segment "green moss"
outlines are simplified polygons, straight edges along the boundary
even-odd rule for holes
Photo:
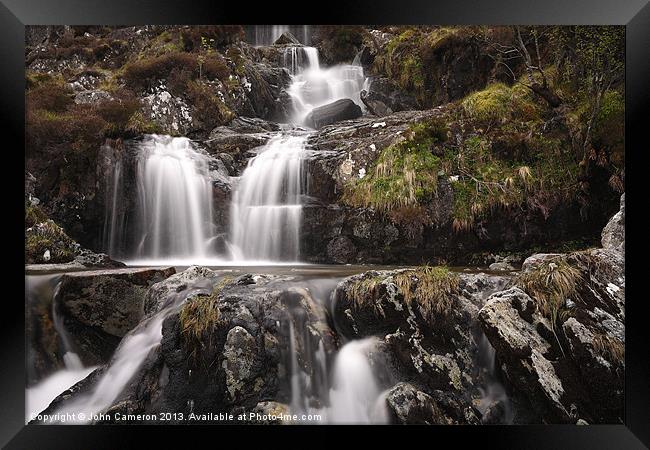
[[[45,221],[34,225],[26,230],[25,254],[27,263],[63,263],[71,261],[75,257],[78,246],[58,225],[51,220]],[[44,255],[46,251],[50,251],[50,259],[46,261]]]
[[[39,205],[33,205],[29,202],[25,202],[25,227],[27,228],[32,227],[37,224],[48,220],[47,214],[43,210]]]
[[[489,123],[500,122],[504,121],[509,116],[512,99],[512,93],[510,88],[502,83],[493,83],[483,90],[475,92],[467,96],[462,102],[462,106],[465,112],[471,117],[481,122]]]
[[[428,202],[437,190],[437,182],[439,167],[439,158],[432,154],[432,146],[446,138],[446,131],[441,123],[436,121],[418,123],[411,126],[405,141],[389,146],[381,152],[370,174],[359,180],[351,180],[347,186],[343,198],[344,202],[356,206],[372,207],[386,214],[399,208],[418,206]]]

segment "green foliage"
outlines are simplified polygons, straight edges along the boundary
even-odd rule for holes
[[[498,82],[489,85],[482,90],[471,93],[461,102],[464,112],[471,118],[482,124],[491,125],[506,123],[510,121],[529,122],[539,120],[543,113],[543,107],[534,97],[530,90],[521,84],[516,84],[511,87]]]
[[[190,52],[204,50],[207,48],[218,48],[235,43],[244,38],[245,32],[242,26],[238,25],[199,25],[197,26],[184,27],[180,32],[181,38],[184,46],[184,50]]]
[[[439,157],[432,155],[432,146],[446,139],[446,130],[443,123],[435,121],[423,122],[412,125],[405,140],[388,147],[381,152],[373,168],[368,175],[359,180],[352,180],[347,186],[343,199],[346,203],[356,206],[372,207],[386,213],[405,207],[413,207],[426,203],[436,193],[439,164]]]
[[[25,206],[25,227],[28,228],[32,227],[37,224],[48,220],[47,214],[43,210],[39,205],[34,205],[26,201]]]
[[[604,93],[601,104],[600,110],[597,115],[594,125],[593,136],[593,141],[595,146],[609,151],[609,156],[612,163],[619,168],[624,166],[624,136],[625,102],[624,95],[620,92],[616,90],[609,90]]]
[[[578,193],[578,165],[572,152],[570,145],[561,141],[547,138],[540,134],[531,133],[524,143],[527,147],[526,163],[522,164],[519,160],[504,160],[494,155],[487,139],[476,136],[467,138],[457,153],[451,150],[446,151],[447,173],[459,174],[452,184],[454,192],[453,227],[455,231],[465,231],[472,228],[478,219],[497,208],[509,208],[527,206],[533,210],[539,209],[545,217],[556,204],[569,201]]]
[[[492,122],[501,122],[507,119],[510,113],[512,98],[512,93],[510,88],[502,83],[494,83],[483,90],[472,93],[465,98],[462,103],[463,108],[469,116],[483,122],[491,123]]]
[[[205,129],[211,129],[221,124],[229,122],[234,117],[234,113],[223,103],[210,86],[201,81],[188,81],[186,94],[195,108],[195,118],[199,120]]]
[[[57,225],[51,220],[47,220],[36,224],[26,230],[25,255],[27,264],[50,262],[48,263],[63,263],[71,261],[75,257],[78,245]],[[48,249],[50,252],[50,258],[47,262],[43,257]]]

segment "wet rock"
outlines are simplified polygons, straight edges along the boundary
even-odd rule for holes
[[[522,265],[522,272],[528,272],[537,268],[541,265],[547,262],[555,259],[562,255],[558,253],[538,253],[526,258]]]
[[[491,270],[498,271],[512,271],[516,269],[510,264],[502,261],[503,262],[496,262],[489,265],[489,269]]]
[[[124,269],[85,271],[64,274],[61,278],[57,300],[66,329],[73,341],[72,345],[86,364],[93,365],[106,361],[122,336],[137,325],[144,315],[144,301],[147,288],[156,282],[171,275],[176,271],[172,268],[160,269],[138,269]]]
[[[301,45],[300,41],[291,33],[287,31],[280,35],[280,37],[278,37],[274,43],[274,45]]]
[[[291,349],[295,349],[298,362],[302,370],[315,376],[320,367],[311,349],[322,348],[328,359],[335,349],[335,336],[328,324],[325,310],[305,289],[296,287],[291,279],[268,275],[247,274],[236,278],[220,275],[210,278],[213,274],[205,268],[193,267],[188,274],[181,273],[151,288],[162,298],[180,295],[189,296],[179,313],[172,314],[163,323],[161,350],[161,363],[155,368],[161,376],[164,367],[166,382],[159,388],[159,399],[155,402],[139,402],[139,411],[166,411],[171,410],[189,412],[189,407],[195,413],[269,410],[259,404],[272,398],[278,408],[290,400]],[[183,280],[205,280],[200,290],[195,290]],[[203,313],[204,308],[217,308],[211,314]],[[135,392],[126,401],[132,401]]]
[[[326,105],[315,108],[305,117],[305,124],[311,128],[318,129],[323,127],[340,121],[358,118],[363,114],[360,107],[350,99],[341,99]]]
[[[362,91],[360,97],[363,102],[371,113],[379,117],[382,117],[397,112],[412,109],[416,109],[416,100],[411,96],[403,92],[391,81],[388,78],[382,77],[371,79],[370,85],[367,91]]]
[[[444,402],[449,405],[447,414],[454,423],[468,423],[476,420],[471,403],[471,392],[478,396],[478,388],[483,385],[482,374],[475,370],[478,350],[474,329],[478,311],[483,302],[480,289],[498,289],[507,283],[507,277],[495,277],[495,281],[489,281],[490,274],[457,274],[441,272],[432,275],[413,269],[400,269],[389,271],[371,271],[346,278],[337,287],[334,293],[333,317],[338,331],[347,338],[359,338],[367,336],[383,336],[384,349],[393,361],[393,379],[400,380],[408,379],[417,381],[418,389],[432,397],[439,391],[449,398]],[[428,290],[427,295],[444,303],[437,308],[425,300],[405,299],[405,289],[415,296],[419,289]],[[435,283],[434,278],[442,283],[436,289],[427,283]],[[437,289],[445,289],[446,295]]]
[[[124,267],[127,265],[122,262],[113,260],[107,255],[103,253],[95,253],[86,249],[81,249],[73,262],[87,268],[109,268]]]
[[[187,269],[179,273],[173,273],[164,279],[150,286],[146,293],[144,300],[144,313],[147,316],[159,311],[165,307],[175,294],[182,293],[191,287],[198,286],[202,286],[205,279],[205,284],[214,283],[217,278],[217,274],[208,268],[200,266],[192,266]]]
[[[393,423],[406,425],[409,424],[429,424],[445,425],[453,423],[440,409],[433,398],[424,392],[421,391],[411,384],[402,382],[390,389],[386,396],[386,403],[392,418]]]
[[[224,346],[222,367],[225,373],[226,390],[230,401],[234,403],[242,401],[241,397],[244,385],[254,381],[250,379],[252,366],[256,357],[256,346],[254,338],[241,326],[236,326],[228,332]]]
[[[620,252],[624,257],[625,251],[625,194],[622,194],[620,201],[620,209],[610,220],[602,231],[602,247],[605,249]]]
[[[479,313],[482,328],[495,350],[506,377],[516,391],[523,394],[529,399],[532,409],[543,420],[549,422],[574,423],[581,417],[591,423],[616,423],[622,420],[625,332],[624,334],[625,298],[624,260],[619,252],[609,249],[594,249],[568,254],[538,254],[526,259],[523,271],[530,276],[538,270],[550,270],[561,262],[575,269],[575,292],[561,304],[554,323],[540,308],[538,301],[517,287],[493,294]]]
[[[487,407],[487,409],[481,419],[481,424],[492,425],[501,424],[505,423],[506,415],[506,406],[503,401],[496,401]]]
[[[343,264],[353,262],[357,252],[356,248],[350,239],[344,236],[339,236],[330,241],[327,246],[327,254],[330,260],[336,263]]]

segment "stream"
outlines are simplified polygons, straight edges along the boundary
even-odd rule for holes
[[[308,289],[314,299],[329,311],[331,295],[339,281],[348,276],[374,269],[392,269],[387,266],[332,266],[312,265],[301,262],[300,242],[302,199],[306,193],[304,156],[310,131],[304,124],[306,116],[314,109],[340,99],[351,99],[363,109],[359,94],[369,84],[360,65],[321,66],[317,49],[311,47],[291,46],[284,49],[285,66],[293,80],[287,91],[295,104],[291,123],[286,125],[263,146],[258,148],[236,183],[230,209],[229,258],[216,258],[209,248],[213,237],[211,190],[208,155],[186,138],[155,135],[146,136],[140,144],[137,171],[137,209],[134,220],[127,220],[118,207],[125,188],[121,185],[122,167],[118,162],[107,184],[111,199],[107,204],[104,233],[105,251],[125,261],[129,267],[176,265],[177,273],[195,264],[209,266],[222,276],[250,273],[278,274],[294,277],[294,285]],[[320,413],[323,423],[388,423],[385,401],[386,386],[382,386],[369,359],[376,338],[345,341],[329,364],[323,347],[310,349],[310,365],[317,368],[309,376],[299,366],[294,345],[296,333],[307,333],[306,327],[296,318],[289,323],[291,337],[290,360],[291,410],[296,413]],[[200,280],[180,292],[170,294],[160,308],[147,316],[123,337],[113,355],[88,392],[62,404],[57,413],[85,413],[86,422],[112,405],[154,348],[161,344],[163,320],[178,310],[188,298],[199,293],[210,293],[211,286]],[[97,368],[83,366],[69,338],[57,306],[58,274],[25,276],[29,301],[51,302],[52,320],[59,339],[59,349],[63,362],[63,368],[27,387],[27,421],[45,408],[54,398]],[[269,44],[287,28],[260,29],[255,38],[256,45]],[[495,383],[485,387],[485,397],[505,396],[504,388]],[[488,370],[494,371],[494,354],[486,344],[482,348]],[[135,236],[135,248],[124,248],[125,236]]]

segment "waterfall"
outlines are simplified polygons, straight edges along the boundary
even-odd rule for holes
[[[104,371],[88,393],[64,404],[55,412],[62,415],[75,413],[81,422],[93,421],[93,417],[104,411],[115,401],[138,371],[151,351],[160,345],[162,337],[162,325],[164,320],[175,311],[190,297],[196,294],[207,294],[211,292],[212,282],[204,280],[198,280],[181,292],[171,294],[156,313],[143,320],[139,325],[124,336],[110,362]]]
[[[137,146],[137,168],[135,172],[135,187],[137,192],[136,211],[131,215],[120,206],[126,191],[121,158],[115,164],[112,177],[109,181],[110,186],[104,234],[107,240],[105,246],[111,255],[138,260],[194,260],[207,259],[210,255],[208,243],[213,234],[212,226],[212,188],[209,172],[209,158],[195,149],[191,141],[187,138],[158,135],[147,135]],[[127,249],[131,243],[134,249]]]
[[[484,415],[494,404],[502,403],[504,410],[503,420],[508,424],[512,423],[513,417],[513,411],[506,391],[503,385],[499,382],[495,366],[496,356],[495,350],[490,343],[485,334],[481,333],[478,345],[478,363],[479,367],[484,373],[486,382],[485,386],[479,388],[481,396],[477,405],[477,409]]]
[[[250,261],[298,261],[300,254],[300,229],[302,213],[301,197],[304,193],[303,159],[308,135],[283,131],[258,150],[258,154],[250,160],[235,189],[231,209],[230,237],[235,259]],[[347,65],[321,69],[317,48],[292,46],[285,48],[284,64],[292,73],[292,82],[288,90],[295,108],[294,123],[300,126],[311,109],[342,98],[349,98],[361,105],[359,94],[364,85],[365,79],[362,67]]]
[[[369,361],[368,354],[376,343],[376,338],[368,338],[349,342],[340,349],[336,356],[333,374],[333,384],[329,396],[329,407],[326,412],[326,420],[331,423],[356,423],[360,424],[381,423],[386,423],[388,418],[384,397],[375,379],[374,373]]]
[[[364,105],[360,98],[360,93],[366,85],[366,79],[363,69],[360,65],[338,65],[326,68],[320,66],[317,49],[310,47],[302,47],[308,59],[308,66],[302,70],[294,72],[292,82],[287,91],[293,101],[294,111],[292,119],[293,123],[300,125],[304,124],[304,119],[312,109],[328,104],[340,99],[351,99],[364,110]]]
[[[309,47],[290,46],[283,49],[283,66],[294,76],[300,73],[305,69],[310,69],[319,68],[319,61],[317,48]]]
[[[74,371],[80,370],[84,367],[78,355],[74,352],[69,335],[66,329],[62,318],[59,312],[60,306],[58,302],[60,286],[60,281],[58,281],[53,294],[52,303],[52,320],[56,331],[61,342],[61,346],[63,351],[63,361],[66,369]]]
[[[258,155],[249,160],[248,165],[239,181],[231,207],[231,238],[237,259],[272,261],[297,261],[299,257],[299,241],[302,207],[300,198],[304,190],[302,155],[306,144],[306,135],[296,135],[280,134],[272,139],[260,149]]]
[[[256,25],[247,29],[248,33],[248,40],[256,46],[267,46],[272,45],[284,32],[289,32],[295,36],[301,44],[309,45],[311,40],[311,27],[308,25]]]
[[[59,338],[64,365],[63,369],[59,370],[39,381],[34,385],[26,389],[26,401],[25,416],[26,422],[32,420],[34,416],[42,411],[61,393],[89,375],[97,367],[84,367],[79,357],[73,350],[69,336],[59,312],[58,297],[60,282],[60,275],[50,276],[27,277],[26,289],[29,298],[34,296],[44,283],[53,283],[55,287],[52,293],[51,301],[52,305],[52,322]]]
[[[376,337],[347,342],[336,354],[332,373],[328,376],[324,350],[321,341],[317,350],[311,354],[311,364],[315,369],[312,377],[307,374],[298,366],[295,344],[295,333],[293,323],[290,323],[291,383],[291,409],[294,414],[316,414],[321,416],[322,423],[339,424],[379,424],[388,422],[388,415],[384,394],[379,387],[369,360],[369,353],[376,342]]]

